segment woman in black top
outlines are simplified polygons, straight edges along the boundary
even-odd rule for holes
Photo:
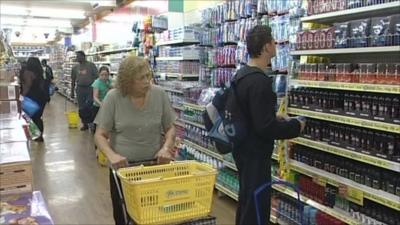
[[[49,92],[48,88],[44,79],[44,72],[41,64],[39,59],[35,57],[30,57],[27,62],[27,64],[25,69],[21,76],[22,96],[30,98],[39,104],[40,108],[31,118],[37,126],[41,132],[41,136],[34,141],[43,142],[43,132],[44,128],[43,123],[42,116],[45,105],[49,98]]]

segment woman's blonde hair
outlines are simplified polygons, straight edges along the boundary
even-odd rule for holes
[[[151,70],[149,64],[144,58],[135,56],[128,56],[128,57],[124,59],[121,63],[119,67],[117,81],[117,87],[121,92],[123,96],[131,95],[132,91],[132,84],[136,78],[144,73],[148,73],[150,71],[151,73]]]

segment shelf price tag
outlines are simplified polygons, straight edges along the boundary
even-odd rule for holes
[[[400,201],[396,201],[396,199],[391,200],[380,197],[381,196],[370,194],[372,193],[365,192],[364,195],[367,198],[371,200],[386,206],[397,210],[400,210]]]
[[[327,183],[327,179],[323,177],[317,176],[316,176],[312,178],[314,183],[315,183],[321,186],[325,187]]]
[[[348,200],[357,204],[363,206],[363,203],[364,195],[363,191],[350,187],[347,187],[347,193],[346,197]]]

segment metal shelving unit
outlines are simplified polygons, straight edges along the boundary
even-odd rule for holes
[[[367,17],[384,16],[400,12],[400,1],[391,2],[357,8],[338,11],[320,14],[308,16],[301,18],[301,22],[316,22],[321,23],[338,22],[356,19],[365,18],[367,14],[369,16]]]
[[[353,151],[344,148],[331,145],[327,143],[323,142],[316,141],[305,138],[300,137],[291,140],[291,142],[309,147],[344,157],[372,165],[379,167],[397,172],[400,172],[400,163],[373,156]]]
[[[383,47],[374,47],[352,48],[344,48],[328,49],[306,50],[301,50],[293,51],[292,50],[291,55],[296,56],[317,55],[333,55],[354,54],[366,54],[387,53],[396,53],[400,52],[400,46],[385,46]]]
[[[398,85],[373,84],[353,83],[336,82],[322,81],[297,80],[291,80],[291,83],[296,86],[296,85],[304,87],[308,87],[324,89],[344,90],[353,91],[368,92],[381,93],[400,94],[400,86]]]
[[[289,166],[291,170],[308,176],[320,182],[321,185],[330,184],[343,189],[347,189],[346,199],[362,206],[363,199],[367,199],[388,207],[398,210],[400,210],[400,197],[381,190],[377,190],[337,175],[327,172],[297,161],[289,160]],[[400,57],[400,46],[385,46],[381,47],[344,48],[332,49],[299,50],[290,52],[292,56],[316,56],[329,57],[331,63],[381,63],[385,62],[390,63],[398,62],[395,59]],[[358,114],[350,115],[339,114],[333,110],[317,109],[313,110],[309,107],[292,105],[294,106],[288,108],[288,113],[294,115],[299,115],[314,119],[344,124],[352,126],[371,129],[398,134],[400,133],[400,124],[393,123],[386,119],[378,121],[379,118],[362,118],[355,116]],[[400,12],[400,1],[396,1],[350,9],[308,16],[301,18],[301,22],[311,22],[315,23],[328,24],[366,18],[392,15]],[[291,140],[292,143],[309,147],[316,150],[325,152],[340,156],[344,159],[355,160],[366,164],[393,171],[398,175],[400,172],[400,163],[364,153],[361,151],[355,151],[348,146],[344,147],[302,137]],[[299,80],[290,80],[290,85],[296,87],[300,87],[357,92],[398,95],[400,94],[400,87],[396,85],[351,83],[321,81]],[[349,216],[347,212],[342,212],[334,208],[330,208],[314,201],[304,196],[301,196],[301,201],[318,209],[348,224],[354,225],[362,223],[360,221]],[[293,197],[297,197],[293,191],[280,186],[274,186],[274,189],[280,189],[279,191]]]
[[[198,44],[199,42],[198,40],[192,39],[177,39],[179,40],[162,41],[161,41],[156,44],[157,46],[174,45],[183,45],[194,44]]]
[[[360,184],[348,179],[319,169],[297,161],[291,160],[290,165],[291,169],[305,175],[315,178],[315,177],[320,178],[325,182],[338,187],[341,185],[343,185],[354,190],[361,199],[366,198],[396,210],[400,210],[400,197],[383,191],[374,189],[370,187]]]

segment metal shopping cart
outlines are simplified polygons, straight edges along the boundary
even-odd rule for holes
[[[176,224],[193,225],[197,224],[206,225],[215,225],[215,217],[209,217],[213,195],[213,190],[217,171],[208,164],[192,161],[188,161],[172,162],[168,164],[161,165],[157,165],[155,160],[148,161],[134,162],[129,167],[116,170],[111,166],[111,170],[114,177],[122,205],[125,222],[126,225],[135,224]]]
[[[297,196],[297,203],[299,212],[299,219],[298,221],[294,221],[290,224],[303,225],[303,205],[300,199],[300,192],[297,186],[291,183],[285,181],[279,180],[275,180],[273,181],[265,184],[261,186],[254,192],[253,196],[255,201],[256,213],[257,217],[258,225],[265,225],[261,222],[262,220],[260,214],[259,205],[259,201],[260,201],[259,197],[260,193],[264,191],[268,188],[272,188],[273,185],[283,185],[291,188],[296,192]]]

